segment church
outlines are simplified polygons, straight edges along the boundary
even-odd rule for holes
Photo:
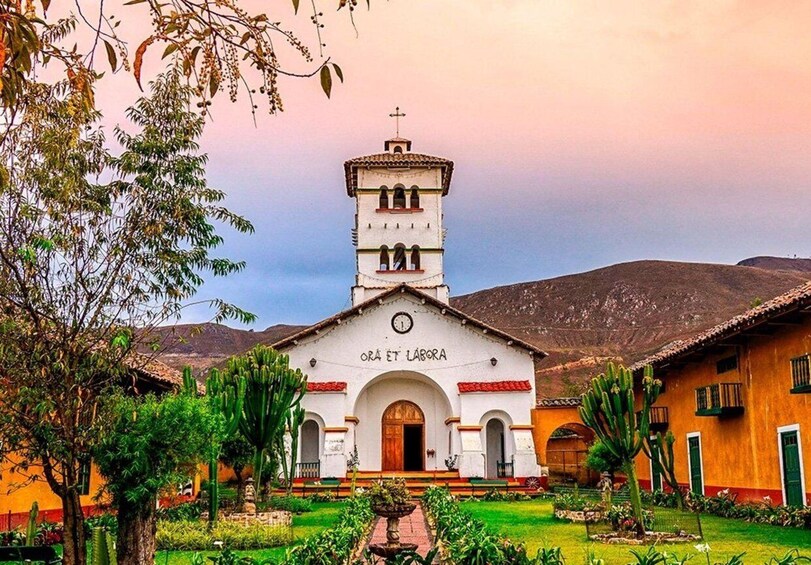
[[[300,436],[299,477],[345,477],[350,460],[361,470],[402,475],[414,472],[457,470],[460,477],[528,479],[540,474],[534,441],[531,412],[535,404],[534,362],[547,355],[536,347],[466,315],[450,305],[443,265],[445,234],[442,205],[451,188],[453,161],[412,151],[412,142],[401,137],[385,140],[383,152],[353,158],[344,163],[346,190],[356,207],[352,242],[356,249],[356,276],[351,292],[353,306],[273,345],[309,376],[308,393],[302,402],[307,414]]]

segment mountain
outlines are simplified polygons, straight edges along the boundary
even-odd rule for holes
[[[452,304],[470,315],[538,346],[551,355],[538,364],[536,375],[539,396],[573,395],[581,389],[585,380],[612,358],[628,364],[675,340],[687,337],[744,311],[757,301],[767,300],[811,279],[811,268],[802,260],[759,257],[743,261],[738,265],[701,264],[660,261],[639,261],[615,265],[587,272],[545,280],[501,286],[453,298]],[[158,358],[177,369],[188,364],[198,371],[223,364],[228,357],[245,351],[258,343],[272,343],[300,330],[303,326],[275,325],[261,331],[240,330],[217,324],[203,324],[160,328],[159,335],[166,347]]]
[[[182,324],[175,326],[158,328],[153,335],[158,343],[162,344],[163,348],[157,358],[173,367],[180,369],[189,364],[196,374],[215,366],[222,366],[230,356],[246,351],[259,343],[273,343],[306,327],[282,324],[271,326],[262,331],[245,330],[233,328],[220,324],[206,323],[203,324]]]
[[[451,304],[471,315],[538,346],[550,354],[549,358],[539,364],[536,379],[540,396],[574,395],[582,386],[584,379],[611,358],[630,363],[674,340],[687,337],[744,311],[757,301],[767,300],[809,280],[808,273],[740,266],[659,261],[635,261],[611,266],[583,273],[539,281],[502,286],[454,298]]]
[[[797,271],[807,273],[811,273],[811,258],[788,258],[768,256],[757,256],[740,261],[737,265],[744,266],[755,267],[770,270],[776,270]]]

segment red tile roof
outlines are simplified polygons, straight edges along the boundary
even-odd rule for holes
[[[318,382],[307,381],[307,392],[344,392],[347,387],[347,383],[345,382],[334,381]]]
[[[479,382],[458,382],[458,389],[460,393],[489,392],[527,392],[532,390],[531,383],[527,380],[521,381],[501,381]]]
[[[632,365],[630,369],[635,372],[642,371],[645,366],[649,364],[656,368],[661,367],[678,359],[712,346],[720,341],[745,332],[781,316],[791,314],[799,310],[807,311],[811,306],[811,282],[808,282],[772,299],[733,318],[696,335],[689,339],[673,342],[658,352]]]
[[[347,192],[349,196],[354,196],[357,185],[357,168],[374,167],[400,168],[413,167],[438,167],[443,169],[442,182],[443,195],[447,194],[450,184],[454,165],[452,161],[444,158],[424,154],[408,152],[404,153],[391,153],[387,152],[357,157],[344,162]]]

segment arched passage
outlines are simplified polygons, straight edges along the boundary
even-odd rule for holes
[[[354,436],[363,439],[357,443],[360,469],[366,471],[383,471],[384,419],[384,412],[395,403],[405,401],[418,407],[424,419],[423,430],[422,460],[425,470],[445,470],[444,460],[451,454],[451,439],[448,432],[452,425],[446,422],[453,414],[448,394],[438,383],[424,374],[412,371],[390,371],[379,375],[369,381],[359,393],[353,409],[353,416],[357,418]]]
[[[505,449],[505,431],[503,422],[496,418],[492,418],[487,423],[485,428],[486,448],[486,470],[487,478],[498,478],[498,469],[499,463],[503,464],[505,461],[506,450]]]
[[[557,427],[551,434],[546,444],[546,453],[550,484],[575,483],[584,485],[594,483],[598,480],[597,474],[585,467],[585,461],[588,449],[594,440],[594,433],[582,423],[570,422]]]

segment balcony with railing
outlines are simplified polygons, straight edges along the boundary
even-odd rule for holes
[[[513,461],[507,462],[497,461],[497,477],[501,479],[504,478],[510,478],[514,477],[514,465]]]
[[[793,386],[790,392],[793,394],[807,393],[811,393],[811,354],[807,354],[791,360],[791,369]]]
[[[650,408],[649,419],[649,427],[651,432],[662,432],[666,431],[669,425],[669,419],[668,408],[663,406],[653,406]],[[641,411],[637,411],[636,414],[637,418],[641,418]]]
[[[698,416],[729,416],[742,414],[744,410],[743,399],[741,389],[741,383],[717,383],[696,389],[696,410],[695,414]]]
[[[316,479],[320,478],[320,461],[313,462],[301,462],[296,464],[296,478],[305,479]]]

